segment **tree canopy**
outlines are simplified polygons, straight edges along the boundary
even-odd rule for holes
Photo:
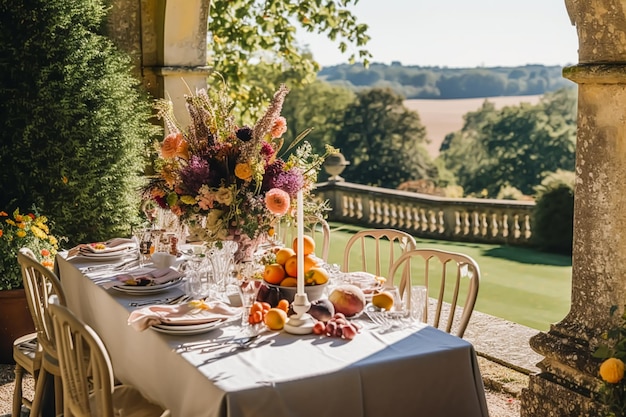
[[[269,1],[253,0],[212,0],[209,15],[208,32],[209,40],[209,64],[224,78],[238,100],[245,102],[250,113],[254,114],[265,100],[275,91],[279,82],[284,82],[293,87],[312,82],[320,68],[312,55],[296,41],[296,31],[301,30],[322,34],[337,42],[338,49],[348,54],[349,62],[361,61],[367,66],[371,54],[364,48],[369,40],[366,25],[359,22],[349,9],[350,5],[356,4],[359,0],[291,0]],[[258,63],[262,63],[281,76],[277,78],[261,79],[255,76]]]
[[[486,189],[488,196],[496,196],[503,186],[513,186],[527,195],[533,194],[535,188],[548,173],[558,170],[573,171],[575,162],[576,115],[574,90],[564,89],[546,95],[537,106],[523,103],[518,106],[509,106],[497,111],[490,102],[485,102],[480,110],[466,114],[463,129],[447,137],[442,146],[442,152],[440,156],[444,161],[446,167],[456,174],[459,184],[463,186],[466,193],[479,193]]]
[[[426,131],[417,113],[404,107],[402,97],[387,89],[371,89],[358,93],[355,101],[347,107],[334,144],[352,164],[341,174],[350,182],[390,188],[395,188],[401,183],[409,180],[437,178],[437,171],[424,146],[426,142]]]

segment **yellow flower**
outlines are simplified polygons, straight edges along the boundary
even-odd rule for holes
[[[38,227],[36,226],[31,226],[31,228],[30,229],[35,236],[40,239],[44,239],[45,240],[47,236],[45,232]]]
[[[192,196],[188,195],[184,195],[180,197],[180,201],[188,205],[193,205],[196,203],[196,199]]]
[[[624,376],[625,366],[623,361],[619,359],[615,358],[608,358],[601,364],[599,372],[602,379],[609,383],[615,384],[621,381]]]
[[[252,169],[248,163],[238,163],[235,167],[235,176],[240,179],[247,181],[251,179],[252,177]]]
[[[218,203],[223,204],[227,206],[231,205],[233,201],[233,195],[229,188],[221,187],[215,193],[215,198]]]
[[[16,232],[16,236],[22,238],[26,236],[26,231],[25,231],[22,229],[21,229]]]

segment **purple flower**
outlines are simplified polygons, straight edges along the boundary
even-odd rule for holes
[[[277,158],[275,162],[267,166],[263,182],[262,190],[267,191],[273,188],[278,188],[288,193],[292,198],[296,196],[298,191],[304,187],[304,179],[300,170],[296,168],[293,168],[287,171],[284,170],[285,162]]]
[[[210,175],[210,169],[208,161],[207,161],[195,155],[191,157],[187,166],[181,169],[180,176],[186,190],[191,193],[196,194],[202,185],[206,183]]]
[[[253,136],[253,131],[250,127],[246,126],[243,126],[236,131],[236,137],[242,141],[247,142],[251,140]]]

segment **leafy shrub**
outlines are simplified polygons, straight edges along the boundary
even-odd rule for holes
[[[542,182],[536,189],[537,193],[537,202],[533,213],[532,230],[533,228],[532,243],[540,249],[552,252],[568,254],[572,254],[573,234],[574,194],[574,172],[560,171],[547,175]]]
[[[520,190],[515,187],[506,184],[501,187],[497,195],[496,199],[511,200],[520,200],[524,199],[524,194]]]
[[[7,185],[0,194],[0,207],[10,211],[16,207],[38,207],[55,221],[58,232],[68,237],[70,245],[87,240],[102,240],[112,236],[130,234],[130,225],[138,220],[139,192],[145,159],[142,154],[154,138],[155,128],[148,122],[152,106],[138,90],[138,81],[131,76],[130,60],[116,49],[110,40],[101,34],[106,11],[100,1],[82,0],[0,0],[0,71],[3,75],[0,80],[0,183]]]

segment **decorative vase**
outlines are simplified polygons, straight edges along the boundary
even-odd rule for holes
[[[250,239],[248,236],[243,236],[237,241],[238,247],[234,254],[234,263],[237,264],[252,262],[254,259],[254,255],[257,250],[259,246],[264,240],[263,236],[260,236],[254,239]]]
[[[25,289],[0,290],[0,363],[5,364],[13,364],[13,343],[15,339],[22,336],[35,331],[31,314],[29,310],[25,292]]]

